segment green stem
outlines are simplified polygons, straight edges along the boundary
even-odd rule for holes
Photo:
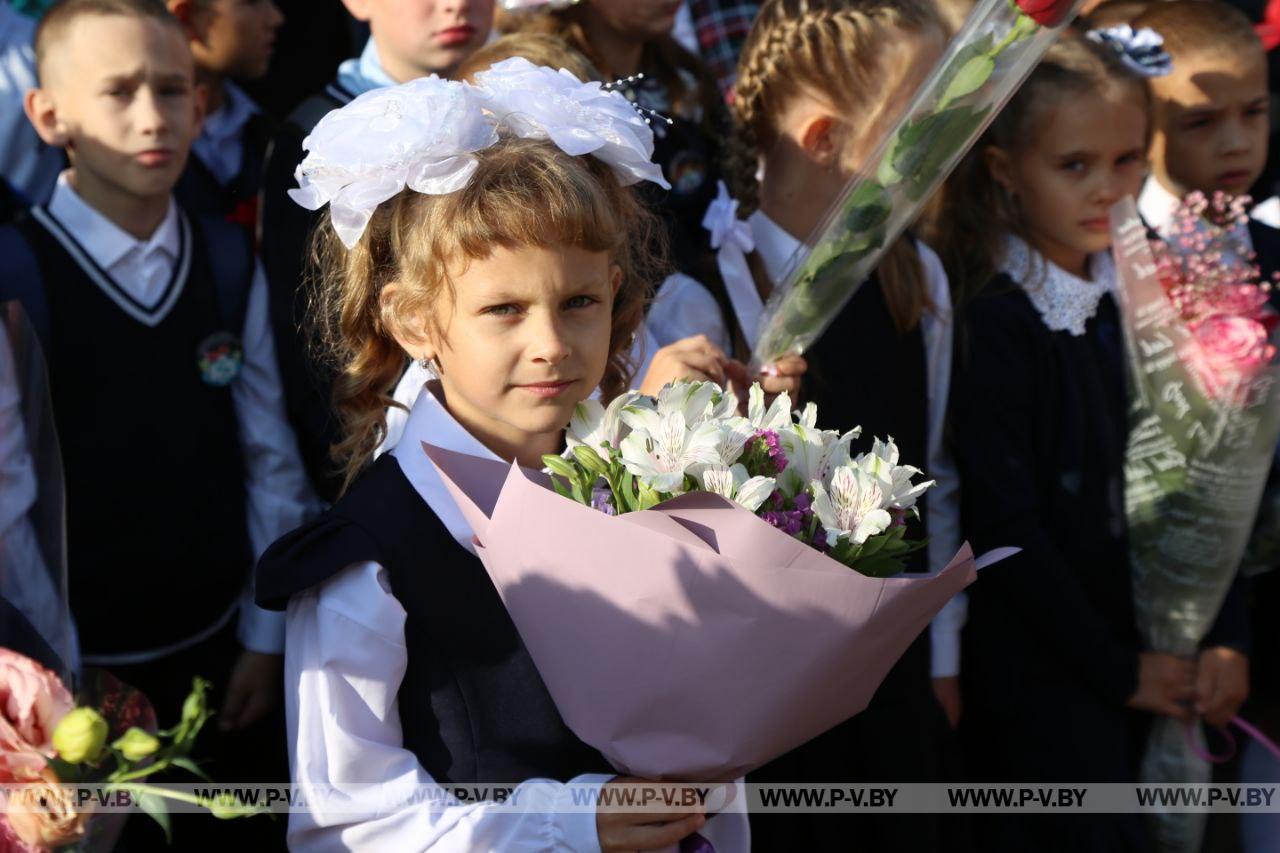
[[[1025,37],[1030,31],[1024,30],[1024,23],[1031,20],[1026,16],[1020,12],[1019,17],[1015,24],[1001,41],[993,47],[987,56],[994,60],[998,57],[1000,53],[1013,43]],[[1032,20],[1032,25],[1036,26]]]
[[[143,778],[166,769],[171,762],[167,758],[158,761],[151,765],[131,771],[116,774],[115,772],[108,777],[108,782],[112,783],[129,782],[135,779]]]
[[[196,795],[145,784],[124,784],[112,783],[107,786],[107,790],[120,790],[138,794],[149,794],[169,799],[185,802],[205,808],[209,808],[214,805],[213,801],[206,798],[197,797]]]

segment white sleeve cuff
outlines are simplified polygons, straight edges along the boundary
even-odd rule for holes
[[[959,593],[938,613],[930,624],[931,662],[931,677],[937,678],[958,676],[960,672],[960,634],[967,617],[967,599],[964,593]]]
[[[570,780],[568,784],[562,787],[556,798],[556,814],[551,817],[555,823],[557,850],[562,849],[576,853],[600,853],[599,837],[595,810],[584,810],[574,805],[583,802],[599,802],[600,789],[615,776],[607,774],[583,774]]]
[[[253,604],[251,586],[241,600],[240,613],[237,636],[240,643],[246,650],[267,654],[283,654],[285,643],[285,613],[263,609]]]

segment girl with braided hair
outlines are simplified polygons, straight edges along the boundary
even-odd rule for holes
[[[723,327],[703,329],[710,338],[752,341],[760,304],[785,278],[789,261],[903,110],[944,48],[947,33],[933,6],[923,0],[765,0],[744,47],[731,103],[734,130],[725,142],[725,177],[736,205],[723,196],[705,221],[719,252],[717,271],[701,290],[688,282],[665,282],[650,313],[650,328],[660,327],[668,317],[687,315],[698,300],[727,292],[734,310],[725,313]],[[804,393],[842,430],[861,424],[865,439],[894,437],[904,454],[928,459],[927,476],[939,480],[922,515],[932,542],[913,569],[921,572],[944,564],[957,545],[956,483],[941,443],[950,363],[949,295],[946,277],[934,253],[907,236],[890,249],[876,276],[866,283],[807,357]],[[929,638],[920,639],[894,668],[864,713],[758,771],[756,781],[807,782],[865,780],[932,781],[943,778],[943,754],[951,739],[947,724],[959,718],[957,640],[962,601],[940,615]],[[939,821],[931,817],[774,815],[752,816],[755,849],[845,850],[856,837],[859,849],[943,850]],[[893,369],[849,369],[858,364],[893,365]]]
[[[928,0],[766,0],[744,45],[731,105],[735,131],[727,138],[724,173],[737,204],[722,195],[705,222],[719,251],[718,278],[707,279],[701,293],[686,281],[679,296],[665,283],[649,315],[651,329],[717,291],[728,292],[734,307],[721,328],[703,330],[711,339],[744,337],[750,347],[761,302],[786,278],[788,263],[899,116],[940,55],[946,43],[946,28]],[[941,446],[951,353],[948,282],[936,255],[908,235],[889,250],[876,275],[864,285],[821,340],[808,353],[804,392],[840,430],[862,425],[864,441],[892,436],[908,458],[928,458],[927,475],[938,481],[921,516],[932,541],[912,570],[940,568],[958,546],[958,507],[954,469]],[[918,640],[892,671],[865,712],[759,771],[758,781],[812,782],[862,780],[935,781],[944,777],[943,757],[959,714],[958,630],[964,606],[962,601],[939,616],[930,639]],[[944,850],[939,823],[932,817],[753,815],[753,841],[757,849],[846,850],[854,837],[860,850]]]

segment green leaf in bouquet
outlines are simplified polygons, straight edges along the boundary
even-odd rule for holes
[[[133,799],[140,809],[159,824],[165,835],[167,843],[172,844],[171,819],[164,799],[155,793],[134,791]]]
[[[899,574],[903,571],[904,567],[900,558],[879,554],[856,560],[853,568],[865,576],[880,578],[884,578]]]
[[[212,714],[207,707],[206,692],[210,683],[201,677],[194,677],[191,691],[184,701],[181,718],[173,734],[174,746],[177,750],[184,753],[188,751],[196,736]]]
[[[892,531],[871,536],[866,539],[859,554],[859,558],[864,560],[874,556],[881,552],[885,545],[892,540]]]
[[[971,94],[979,89],[991,78],[996,66],[996,60],[990,56],[983,54],[969,57],[958,69],[956,74],[947,86],[938,104],[939,109],[945,108],[957,100]]]
[[[993,72],[995,63],[991,55],[995,43],[994,34],[989,33],[962,47],[949,64],[940,79],[940,86],[944,93],[937,105],[938,109],[944,108],[957,99],[971,93],[981,87],[990,76],[991,71],[981,78],[977,80],[982,64],[979,60],[988,60]]]
[[[890,200],[886,191],[880,184],[874,181],[863,181],[854,192],[846,205],[845,225],[851,234],[865,233],[883,224],[887,219],[891,210]]]
[[[906,194],[914,201],[919,200],[941,175],[942,168],[960,149],[978,129],[990,111],[989,106],[977,108],[966,104],[945,109],[908,124],[899,138],[894,155],[894,168],[904,177]]]
[[[170,766],[180,768],[205,781],[212,781],[210,777],[191,759],[185,756],[178,756],[173,758],[168,762]]]

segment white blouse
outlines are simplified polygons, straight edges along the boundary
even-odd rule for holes
[[[396,697],[407,666],[403,607],[391,593],[385,570],[375,562],[352,564],[320,586],[292,598],[288,606],[285,663],[287,720],[293,781],[310,810],[290,815],[288,839],[291,850],[502,851],[598,851],[595,813],[564,809],[572,801],[568,786],[552,780],[532,779],[518,785],[515,801],[530,805],[523,811],[499,810],[494,802],[464,803],[450,798],[404,746]],[[390,450],[411,484],[459,543],[470,549],[471,531],[420,445],[424,439],[444,448],[492,459],[497,458],[459,425],[434,395],[429,382],[412,407],[400,441]],[[701,831],[720,853],[749,850],[749,832],[744,809],[713,817]],[[569,782],[595,791],[613,776],[588,773]]]

